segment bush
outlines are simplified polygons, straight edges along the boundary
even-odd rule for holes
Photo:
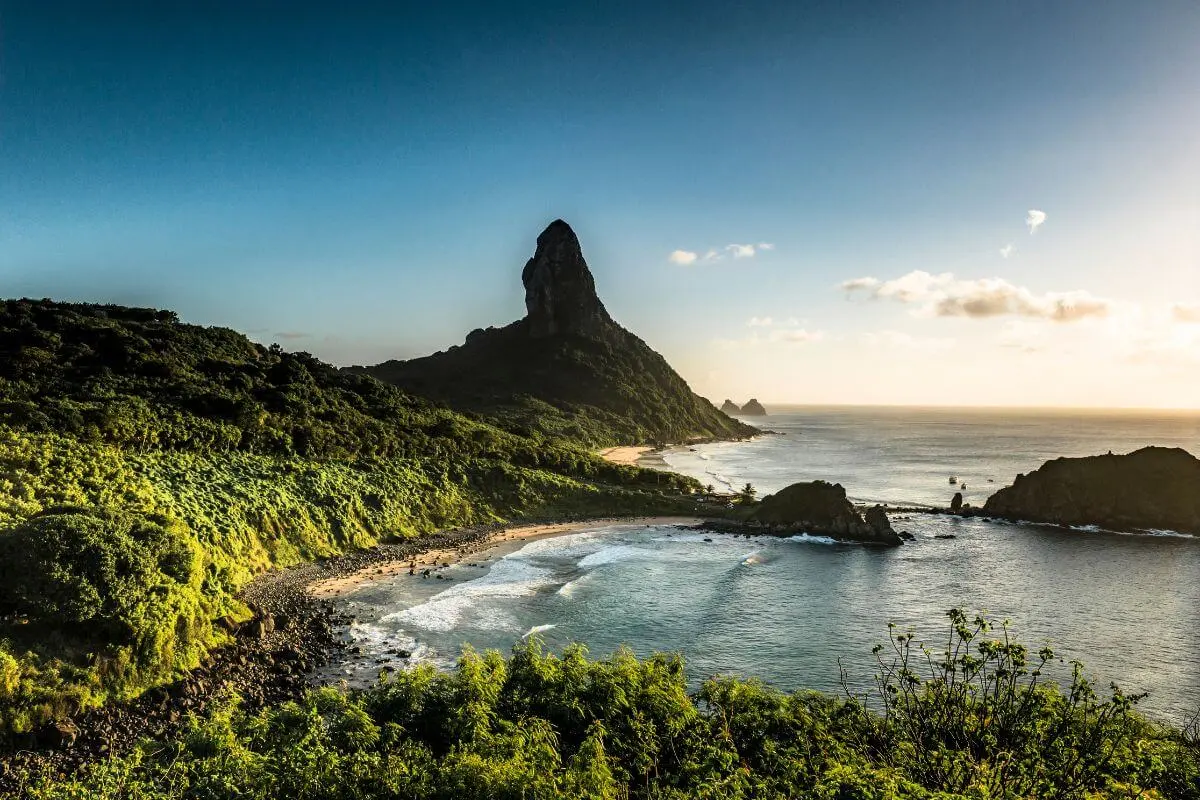
[[[182,525],[162,517],[129,516],[92,510],[66,508],[46,510],[0,536],[0,603],[17,615],[34,622],[52,622],[58,625],[96,624],[121,628],[132,638],[137,634],[142,614],[179,587],[196,585],[199,578],[199,557]]]

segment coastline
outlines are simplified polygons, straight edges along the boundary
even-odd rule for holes
[[[420,550],[410,547],[393,549],[386,545],[361,552],[379,551],[382,556],[362,565],[352,554],[324,563],[325,570],[337,573],[326,577],[312,575],[302,586],[308,596],[317,600],[333,600],[354,590],[365,583],[404,574],[419,575],[425,572],[432,573],[506,544],[532,541],[611,525],[695,525],[703,520],[699,517],[610,517],[579,521],[503,526],[450,541],[432,542],[430,547]]]

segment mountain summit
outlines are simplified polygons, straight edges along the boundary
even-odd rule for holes
[[[694,393],[659,354],[612,319],[597,293],[594,280],[574,231],[563,220],[555,220],[538,236],[535,252],[522,271],[527,316],[502,328],[475,329],[467,335],[464,344],[423,358],[352,368],[465,412],[481,415],[509,430],[569,440],[587,446],[745,438],[757,430],[731,418]]]
[[[531,337],[573,335],[602,339],[615,324],[597,295],[594,280],[585,260],[577,236],[567,223],[560,219],[551,223],[538,238],[535,254],[527,263],[522,273],[522,282],[526,291],[527,324]]]

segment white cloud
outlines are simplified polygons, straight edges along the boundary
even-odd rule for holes
[[[1171,308],[1171,314],[1172,318],[1175,322],[1187,324],[1200,324],[1200,305],[1174,304]]]
[[[691,251],[681,250],[674,250],[669,256],[669,260],[673,263],[681,265],[688,265],[694,263],[698,257],[697,253]]]
[[[771,317],[753,317],[747,322],[747,326],[752,327],[769,327],[775,323]]]
[[[755,245],[751,244],[728,244],[725,249],[732,254],[734,258],[749,258],[754,256],[756,252]]]
[[[1047,217],[1046,212],[1036,209],[1030,209],[1027,213],[1025,224],[1029,227],[1031,235],[1035,233],[1038,228],[1044,223]]]
[[[917,313],[922,316],[983,318],[1005,316],[1031,317],[1066,323],[1093,317],[1106,317],[1113,306],[1112,302],[1083,291],[1035,293],[1027,288],[1014,285],[1001,278],[966,280],[956,279],[952,273],[931,274],[918,269],[894,280],[880,282],[873,278],[859,278],[844,282],[841,287],[850,292],[865,292],[876,298],[892,299],[902,303],[917,305]]]
[[[1013,243],[1007,243],[1005,246],[999,249],[999,252],[1003,258],[1008,259],[1015,249]]]
[[[769,251],[774,249],[774,243],[759,243],[756,247],[760,250],[764,250]]]
[[[839,287],[849,292],[873,289],[879,285],[880,281],[873,277],[864,277],[845,281]]]
[[[720,260],[721,256],[716,250],[710,249],[704,254],[703,260],[707,261],[716,260]]]
[[[673,251],[669,256],[670,261],[677,264],[688,265],[699,261],[710,262],[723,260],[728,255],[735,259],[753,258],[760,252],[776,249],[773,243],[744,244],[732,243],[719,248],[709,248],[704,251],[702,256],[700,252],[680,249]]]

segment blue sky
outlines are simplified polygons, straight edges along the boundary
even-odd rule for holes
[[[519,272],[544,224],[560,216],[576,227],[609,311],[663,353],[706,396],[798,401],[1200,407],[1200,7],[1191,1],[866,4],[740,2],[553,4],[0,2],[0,278],[5,294],[171,307],[191,322],[228,326],[345,364],[419,355],[459,342],[471,327],[509,322],[523,313]],[[1024,223],[1031,208],[1047,215],[1035,233]],[[773,245],[738,258],[728,245]]]

